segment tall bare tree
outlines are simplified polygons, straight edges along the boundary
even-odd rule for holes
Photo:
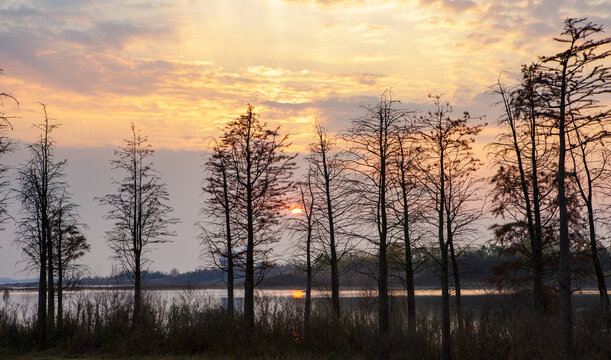
[[[556,179],[556,171],[557,141],[548,132],[549,119],[545,114],[545,99],[550,96],[542,80],[542,73],[539,63],[521,67],[522,76],[517,86],[506,88],[499,79],[493,91],[501,97],[505,112],[499,119],[499,123],[506,126],[506,131],[499,135],[495,141],[489,145],[494,162],[498,165],[497,171],[490,179],[492,186],[492,214],[509,220],[502,224],[496,224],[492,227],[495,233],[495,241],[501,245],[500,255],[506,259],[495,267],[497,285],[502,286],[523,287],[529,280],[533,291],[534,308],[541,316],[545,310],[544,286],[549,286],[555,272],[553,265],[555,259],[552,254],[558,238],[549,232],[557,222]],[[519,273],[532,274],[526,278]]]
[[[16,242],[23,252],[30,268],[39,268],[38,315],[38,325],[43,345],[46,338],[46,328],[54,326],[55,303],[54,298],[53,234],[52,223],[54,205],[65,187],[63,170],[67,160],[55,161],[55,146],[51,136],[52,130],[58,126],[51,123],[47,115],[46,106],[42,104],[44,115],[43,123],[34,126],[42,132],[37,142],[28,146],[31,157],[27,162],[19,167],[17,174],[17,181],[20,188],[14,189],[21,204],[20,218],[17,224],[17,234]]]
[[[387,248],[390,242],[389,211],[389,204],[391,200],[390,192],[392,183],[391,178],[391,165],[397,150],[397,137],[400,127],[408,112],[397,107],[398,101],[393,99],[391,90],[387,90],[382,94],[378,103],[371,106],[363,105],[364,115],[352,121],[352,126],[345,134],[345,138],[354,157],[354,169],[362,179],[359,185],[361,198],[366,207],[369,220],[377,227],[377,236],[370,240],[377,247],[378,269],[377,279],[378,285],[378,327],[383,339],[381,346],[381,356],[387,356],[390,346],[387,337],[390,326],[389,321],[390,315],[388,285],[389,272]]]
[[[91,249],[82,230],[87,226],[79,221],[79,217],[77,211],[78,206],[72,201],[67,189],[63,189],[56,199],[53,208],[52,225],[53,247],[53,261],[56,265],[55,269],[57,280],[57,325],[61,329],[63,325],[63,304],[64,290],[74,287],[81,276],[84,269],[83,265],[77,263],[77,260],[83,256]]]
[[[610,121],[593,126],[589,126],[590,129],[582,128],[575,128],[571,135],[567,137],[570,157],[572,161],[572,173],[583,205],[586,209],[590,253],[597,282],[602,312],[611,321],[611,317],[605,277],[599,257],[599,250],[601,244],[597,236],[597,223],[602,212],[597,210],[597,205],[601,206],[603,211],[606,204],[596,204],[595,199],[604,197],[604,186],[611,178],[610,164],[611,150],[605,142],[602,137],[611,137],[611,132],[608,128]],[[599,139],[589,142],[589,137],[593,135]],[[588,133],[583,130],[593,130]]]
[[[100,204],[107,206],[109,210],[104,218],[114,222],[113,229],[106,232],[106,236],[112,250],[126,273],[134,284],[134,324],[138,324],[140,320],[142,307],[142,272],[147,269],[148,261],[146,255],[154,245],[169,242],[167,238],[176,234],[168,229],[179,220],[168,215],[173,209],[167,204],[169,197],[165,184],[161,183],[161,179],[157,172],[153,169],[152,158],[154,151],[148,143],[147,137],[140,135],[132,123],[131,130],[131,138],[125,140],[125,144],[115,151],[115,159],[111,160],[114,169],[122,171],[125,175],[123,179],[113,181],[117,188],[117,192],[97,199]]]
[[[228,149],[221,146],[215,138],[212,142],[212,152],[207,158],[204,165],[205,171],[205,177],[202,188],[205,198],[205,204],[201,211],[205,218],[204,222],[200,225],[203,233],[203,244],[206,249],[206,254],[213,264],[227,274],[227,311],[230,318],[234,316],[234,282],[235,278],[234,269],[244,254],[239,248],[239,244],[242,237],[236,232],[240,230],[236,225],[235,215],[237,211],[236,207],[237,203],[236,182],[228,173],[229,159],[227,153]]]
[[[542,115],[545,102],[541,99],[547,96],[542,84],[540,67],[536,64],[522,67],[522,78],[520,84],[510,91],[504,87],[499,78],[494,92],[501,97],[505,113],[499,120],[509,127],[509,133],[503,134],[492,145],[497,163],[501,164],[496,175],[491,179],[500,191],[508,182],[504,180],[514,167],[519,173],[519,187],[522,195],[516,194],[508,187],[496,194],[497,205],[494,209],[494,214],[503,215],[514,210],[525,215],[530,242],[533,275],[534,307],[541,315],[545,309],[543,281],[543,234],[544,220],[542,216],[542,207],[546,196],[551,193],[541,188],[545,179],[545,174],[553,165],[551,160],[556,149],[550,143],[545,127],[546,120]],[[524,220],[520,217],[515,219],[515,225],[520,226]],[[515,207],[515,199],[523,199]],[[501,194],[509,195],[510,198]]]
[[[571,240],[569,236],[569,215],[567,209],[566,180],[567,176],[566,157],[568,146],[567,139],[581,129],[609,120],[610,110],[600,110],[597,101],[601,95],[611,92],[611,73],[608,66],[603,65],[604,60],[611,55],[611,51],[601,49],[611,43],[611,37],[600,38],[602,27],[584,19],[568,18],[565,22],[561,37],[553,39],[563,47],[557,54],[547,57],[541,57],[542,67],[545,73],[544,80],[549,89],[551,95],[547,102],[548,111],[547,115],[554,120],[553,128],[558,136],[558,158],[557,191],[559,214],[560,266],[559,270],[560,300],[562,331],[561,356],[563,360],[572,358],[572,310],[571,287],[571,260],[570,256]],[[590,134],[583,141],[595,141],[599,136],[608,136],[604,134]]]
[[[314,242],[316,221],[315,214],[316,208],[317,199],[314,188],[313,179],[314,169],[311,163],[304,180],[300,181],[297,185],[297,191],[295,203],[296,207],[291,211],[295,214],[289,220],[288,229],[298,237],[296,246],[299,252],[305,254],[306,289],[304,307],[304,320],[303,335],[306,340],[310,337],[311,313],[312,283],[314,262],[313,258],[316,243]],[[298,255],[299,259],[304,257]]]
[[[340,295],[340,262],[345,255],[349,254],[356,244],[353,232],[355,205],[355,193],[349,171],[348,154],[337,145],[337,139],[329,136],[323,125],[317,120],[315,124],[315,140],[310,146],[310,153],[307,158],[312,170],[312,184],[314,195],[317,199],[321,199],[320,203],[316,204],[314,221],[317,225],[318,240],[321,244],[325,260],[331,268],[331,298],[333,313],[337,321],[340,317],[341,312]]]
[[[422,192],[417,180],[417,168],[416,164],[422,154],[421,148],[417,143],[414,125],[410,119],[406,119],[395,136],[397,137],[396,142],[397,150],[390,165],[391,179],[394,185],[393,191],[397,200],[391,204],[397,218],[397,222],[403,237],[403,259],[399,261],[404,269],[405,285],[407,293],[408,328],[410,332],[415,331],[416,313],[416,304],[414,274],[415,270],[413,255],[414,229],[415,220],[419,215],[416,209],[418,203],[421,199]]]
[[[466,240],[478,232],[478,220],[482,217],[484,200],[480,195],[480,190],[484,179],[475,175],[482,163],[474,155],[470,143],[472,139],[455,139],[457,145],[446,152],[447,157],[445,162],[446,188],[445,214],[446,218],[446,240],[448,245],[454,283],[456,309],[459,326],[462,330],[463,323],[461,285],[461,272],[458,260],[459,251],[457,244],[459,240]],[[465,128],[471,137],[478,135],[484,126],[468,126],[464,124]]]
[[[226,125],[220,140],[221,145],[227,149],[227,158],[228,174],[237,185],[237,222],[244,232],[246,237],[245,289],[244,302],[244,317],[247,327],[252,330],[254,326],[254,290],[256,285],[255,272],[255,255],[259,255],[261,259],[265,259],[270,244],[278,240],[274,229],[286,208],[287,197],[295,164],[293,160],[296,155],[286,154],[288,135],[281,136],[278,128],[271,130],[261,123],[252,106],[248,105],[246,113]]]
[[[440,255],[439,261],[442,293],[442,358],[451,359],[451,346],[449,300],[448,250],[452,240],[446,236],[453,236],[452,223],[452,213],[448,214],[448,209],[454,209],[456,205],[448,206],[448,200],[451,196],[452,181],[456,181],[452,176],[451,168],[457,164],[464,164],[469,168],[469,161],[463,161],[471,159],[470,152],[470,144],[474,141],[473,137],[481,131],[482,127],[477,125],[469,125],[471,117],[466,111],[461,117],[453,118],[449,115],[453,110],[449,103],[442,104],[440,94],[433,97],[435,109],[420,117],[418,130],[424,153],[423,159],[428,160],[419,162],[421,176],[421,183],[427,191],[433,203],[437,218],[435,225],[437,229]]]

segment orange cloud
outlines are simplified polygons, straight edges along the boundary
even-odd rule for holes
[[[202,149],[204,137],[217,134],[226,121],[240,114],[246,103],[255,104],[263,119],[292,133],[295,149],[303,149],[308,142],[313,116],[326,119],[333,129],[344,128],[359,111],[359,103],[374,101],[383,89],[392,87],[397,97],[421,109],[427,93],[444,93],[458,106],[482,106],[474,99],[494,83],[500,70],[517,71],[519,66],[553,50],[551,38],[559,31],[563,16],[569,13],[580,16],[594,14],[596,21],[608,25],[611,6],[587,0],[578,7],[567,1],[516,2],[507,0],[473,1],[428,0],[416,1],[285,1],[277,0],[203,3],[183,1],[166,3],[99,1],[49,3],[42,0],[16,1],[0,4],[0,48],[9,50],[0,53],[0,65],[7,74],[0,79],[0,89],[13,93],[23,104],[14,112],[21,117],[13,134],[21,140],[32,139],[31,123],[40,119],[39,101],[47,103],[51,114],[62,122],[64,128],[57,133],[59,143],[71,146],[100,146],[119,143],[131,122],[137,123],[156,146],[174,149]]]

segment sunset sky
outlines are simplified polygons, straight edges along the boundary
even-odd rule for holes
[[[188,186],[179,179],[191,174],[188,185],[198,194],[200,156],[206,147],[204,138],[217,135],[225,122],[243,112],[247,103],[253,104],[263,120],[290,133],[294,151],[303,151],[312,138],[312,125],[315,115],[333,132],[346,128],[352,118],[359,114],[359,104],[374,102],[384,89],[392,87],[395,97],[414,110],[426,110],[427,94],[442,94],[459,109],[486,116],[492,126],[496,119],[492,98],[485,93],[505,69],[507,82],[516,76],[520,65],[553,53],[556,48],[552,38],[560,33],[565,17],[587,17],[609,30],[611,26],[611,1],[424,0],[404,1],[333,0],[137,1],[54,0],[26,1],[4,0],[0,3],[0,66],[6,74],[0,78],[0,92],[9,92],[20,101],[19,107],[5,101],[2,111],[14,117],[12,137],[29,143],[37,136],[31,124],[41,119],[40,102],[47,104],[50,116],[62,124],[55,136],[62,155],[69,159],[75,195],[82,208],[99,207],[91,199],[112,190],[108,157],[128,134],[131,121],[147,135],[156,149],[163,149],[159,163],[169,187],[177,217],[188,216],[177,230],[184,241],[173,248],[170,255],[155,257],[159,270],[168,271],[177,259],[183,259],[177,267],[181,272],[202,265],[192,248],[198,244],[192,224],[197,219],[198,199],[178,192]],[[100,219],[103,209],[85,210],[91,227],[88,234],[96,254],[88,255],[97,272],[107,274],[109,252],[102,236],[110,226]],[[13,229],[9,226],[0,236],[0,277],[20,277],[19,252],[11,245]],[[109,181],[98,186],[78,176],[97,171],[95,177]],[[496,133],[493,126],[487,129],[482,139],[489,139]],[[86,153],[96,160],[81,159]],[[188,167],[182,174],[178,163]],[[16,164],[25,156],[16,154]]]

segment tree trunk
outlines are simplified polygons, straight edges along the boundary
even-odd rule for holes
[[[308,341],[310,330],[311,304],[312,275],[311,256],[311,237],[312,231],[311,224],[308,224],[308,229],[306,243],[306,289],[304,313],[304,338]]]
[[[46,326],[52,328],[54,325],[55,310],[54,305],[54,285],[53,256],[53,242],[51,236],[51,226],[49,216],[49,160],[49,150],[50,146],[48,137],[49,133],[48,121],[45,108],[45,121],[44,140],[42,148],[42,167],[40,196],[41,224],[42,239],[45,244],[47,268],[47,307]]]
[[[55,325],[55,302],[54,279],[53,249],[53,242],[51,236],[51,226],[48,220],[42,224],[46,223],[46,227],[43,231],[47,233],[47,277],[47,289],[48,293],[47,298],[47,326],[52,329]]]
[[[591,202],[587,205],[588,214],[590,249],[591,255],[597,279],[597,282],[601,304],[601,309],[606,321],[608,327],[611,320],[609,305],[609,299],[606,286],[604,274],[599,260],[595,229],[593,210]]]
[[[63,283],[63,276],[61,266],[59,266],[58,271],[58,276],[57,297],[57,320],[58,328],[62,329],[63,323],[63,286],[62,281]]]
[[[60,222],[58,227],[57,260],[58,258],[57,265],[58,280],[57,287],[57,322],[58,328],[62,329],[63,323],[63,275],[62,252],[61,253],[63,237],[61,226],[61,211],[60,213]]]
[[[405,252],[405,272],[407,292],[408,329],[411,334],[415,331],[416,325],[415,289],[413,268],[410,237],[409,232],[409,216],[407,204],[407,198],[404,190],[404,219],[403,223]]]
[[[571,290],[570,267],[570,244],[568,222],[567,202],[565,192],[565,180],[566,172],[565,168],[566,146],[565,132],[566,108],[566,59],[563,65],[561,91],[561,98],[559,124],[559,154],[557,179],[558,193],[559,219],[560,227],[559,231],[560,253],[559,286],[559,297],[561,320],[561,356],[562,360],[568,360],[572,358],[572,307]]]
[[[544,307],[543,287],[541,265],[540,245],[537,247],[537,240],[535,228],[533,221],[532,207],[522,157],[522,152],[518,143],[516,124],[512,109],[504,91],[501,86],[501,93],[505,106],[509,124],[511,129],[513,146],[516,156],[520,178],[520,184],[525,203],[526,217],[531,248],[533,275],[534,306],[538,313],[543,313]],[[531,133],[535,129],[531,127]]]
[[[379,204],[380,218],[381,222],[378,226],[379,234],[379,290],[378,298],[379,304],[379,312],[378,316],[379,326],[379,331],[382,338],[381,349],[381,358],[387,359],[390,358],[390,347],[389,330],[390,326],[389,322],[390,314],[388,288],[388,271],[387,248],[387,240],[388,230],[386,200],[386,189],[387,135],[385,126],[386,114],[380,110],[379,121],[379,148],[380,168],[379,173],[380,177],[379,190]]]
[[[537,143],[536,138],[537,129],[534,105],[531,100],[530,108],[531,124],[530,128],[531,152],[532,184],[534,215],[534,235],[531,239],[531,251],[533,264],[534,288],[534,296],[535,308],[539,314],[543,314],[545,310],[545,304],[543,280],[542,249],[542,229],[540,195],[539,191],[538,178],[537,152],[536,147]]]
[[[446,227],[447,227],[447,243],[449,247],[450,251],[450,258],[452,265],[452,271],[454,280],[455,290],[455,296],[456,310],[459,328],[462,330],[463,326],[462,307],[461,291],[460,278],[460,274],[456,257],[453,241],[453,235],[451,229],[451,222],[448,216]]]
[[[441,222],[439,228],[439,240],[441,252],[441,276],[442,298],[442,359],[447,360],[452,359],[451,352],[450,313],[449,304],[449,290],[448,267],[448,261],[447,248],[443,238],[443,210],[439,210]]]
[[[47,260],[48,269],[47,274],[48,279],[47,281],[48,291],[47,302],[48,300],[47,313],[47,325],[51,328],[53,328],[55,324],[55,301],[54,280],[54,276],[53,255],[52,246],[50,243],[47,247],[48,251]]]
[[[228,264],[227,275],[228,279],[227,282],[227,313],[230,319],[234,319],[234,274],[233,257],[233,253],[229,252],[228,259]],[[229,245],[228,251],[232,251]]]
[[[132,148],[133,184],[134,188],[133,228],[132,241],[134,256],[134,306],[133,325],[137,326],[141,326],[141,262],[142,240],[141,234],[142,202],[142,168],[139,168],[136,145],[137,144],[136,135],[133,125],[132,126],[133,137]]]
[[[577,138],[579,142],[579,147],[586,177],[587,194],[579,178],[575,174],[575,179],[577,183],[581,196],[586,206],[588,218],[590,252],[597,280],[602,313],[608,328],[611,326],[611,316],[609,308],[609,301],[604,274],[599,260],[595,226],[595,221],[593,205],[593,182],[590,170],[587,161],[587,155],[584,144],[580,138],[579,133],[577,133]],[[575,155],[571,152],[574,168],[577,167]]]
[[[47,322],[46,314],[47,296],[47,278],[46,274],[47,266],[47,257],[46,246],[43,239],[40,250],[40,265],[39,280],[38,303],[38,311],[37,316],[38,326],[38,330],[40,333],[40,346],[44,347],[46,342]]]
[[[252,187],[250,169],[250,164],[247,167],[247,190],[247,236],[246,263],[245,280],[244,309],[244,317],[247,328],[251,332],[254,328],[254,248],[254,229],[253,218]]]
[[[385,234],[383,239],[380,239],[379,254],[379,300],[378,318],[379,332],[381,337],[380,350],[380,359],[390,359],[390,347],[391,345],[389,335],[389,318],[390,312],[389,307],[388,284],[388,267]]]
[[[331,276],[332,298],[332,307],[334,316],[337,322],[339,321],[341,313],[340,301],[339,292],[340,287],[339,278],[338,260],[334,236],[331,241]]]
[[[400,160],[399,164],[400,170],[400,183],[402,195],[403,207],[403,228],[404,244],[405,266],[405,282],[407,293],[408,332],[411,333],[415,332],[416,322],[415,289],[413,267],[409,223],[410,219],[409,215],[408,196],[408,185],[406,177],[405,162],[405,155],[402,140],[399,142]]]
[[[139,326],[142,320],[141,305],[142,301],[141,296],[141,262],[140,255],[137,251],[135,254],[135,260],[134,283],[135,284],[134,291],[134,312],[133,321],[135,325]]]
[[[388,272],[387,249],[387,228],[386,189],[386,165],[384,141],[383,134],[383,118],[381,113],[380,120],[380,158],[381,162],[380,167],[380,197],[379,201],[381,222],[379,230],[380,231],[379,250],[379,328],[381,334],[385,339],[389,329],[389,312],[388,285]]]
[[[325,190],[329,230],[329,235],[331,259],[331,272],[332,308],[336,320],[340,319],[341,310],[340,306],[339,287],[340,289],[339,279],[338,260],[337,256],[334,224],[333,211],[330,190],[330,177],[328,173],[326,158],[326,150],[323,146],[321,150],[323,169],[323,174],[325,182]]]
[[[234,271],[233,248],[231,231],[230,212],[230,207],[229,203],[227,173],[224,165],[222,165],[223,187],[226,232],[227,246],[227,260],[228,264],[227,271],[227,313],[230,319],[233,319],[234,315]]]
[[[386,248],[386,242],[382,240],[380,244],[379,263],[379,320],[379,330],[382,335],[386,335],[389,330],[389,309],[388,286],[388,266]]]
[[[444,154],[441,150],[440,159],[440,183],[438,208],[438,237],[441,255],[441,276],[442,298],[442,359],[447,360],[452,359],[451,348],[450,309],[449,308],[449,290],[448,267],[448,260],[447,245],[444,239],[444,217],[445,195],[445,181],[444,158]]]

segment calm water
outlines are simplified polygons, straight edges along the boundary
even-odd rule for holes
[[[173,289],[169,290],[147,290],[143,292],[148,300],[166,307],[172,304],[182,304],[207,307],[224,306],[227,302],[225,289]],[[105,289],[93,290],[89,289],[66,293],[64,299],[64,308],[66,312],[75,311],[77,306],[89,300],[95,304],[101,304],[111,307],[119,302],[129,300],[134,290],[127,290]],[[5,293],[0,293],[0,309],[5,309],[12,313],[16,313],[20,319],[26,319],[35,314],[37,305],[37,291],[20,291],[16,290]],[[476,311],[482,308],[486,302],[509,302],[508,293],[487,289],[466,289],[462,291],[464,307]],[[370,289],[365,290],[341,290],[340,295],[344,308],[353,309],[369,309],[374,310],[377,306],[377,291]],[[303,290],[281,289],[256,290],[256,302],[274,301],[279,304],[302,303],[304,294]],[[419,311],[436,311],[441,305],[441,290],[416,290],[416,302]],[[597,291],[589,290],[576,293],[573,297],[573,304],[576,309],[586,308],[596,305],[598,298]],[[330,291],[322,290],[313,290],[312,295],[314,303],[321,304],[330,303]],[[405,303],[406,291],[391,291],[391,306],[401,306]],[[243,290],[237,289],[234,294],[236,306],[241,307],[243,300]]]

